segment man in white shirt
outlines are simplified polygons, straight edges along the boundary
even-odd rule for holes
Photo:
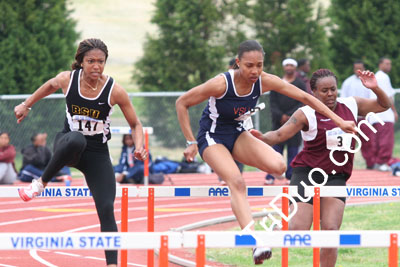
[[[365,70],[364,64],[362,60],[358,60],[353,63],[353,70],[354,74],[349,77],[343,82],[340,96],[342,97],[359,96],[357,97],[369,98],[370,94],[370,90],[363,85],[357,73],[358,70],[363,71]]]
[[[355,60],[353,64],[353,70],[354,74],[349,77],[343,82],[340,95],[342,97],[351,97],[353,96],[366,98],[370,98],[370,94],[371,90],[370,90],[363,85],[357,73],[358,70],[362,71],[366,70],[363,61],[359,60]],[[372,146],[372,142],[368,141],[368,143],[365,139],[361,138],[362,143],[361,150],[362,155],[366,162],[367,169],[373,169],[376,162],[375,157],[370,157]],[[375,137],[371,135],[375,135],[367,126],[362,124],[361,127],[362,132],[370,139]],[[363,117],[359,117],[358,122],[366,118]]]
[[[383,89],[392,101],[392,105],[391,108],[376,115],[385,123],[382,126],[373,116],[368,120],[377,130],[376,134],[371,135],[371,140],[367,143],[371,142],[371,146],[368,153],[369,153],[368,158],[374,164],[373,168],[382,171],[390,171],[390,168],[387,163],[391,159],[394,145],[394,123],[398,120],[398,115],[394,103],[394,98],[395,92],[391,84],[390,78],[388,75],[391,69],[391,60],[383,56],[379,61],[379,71],[375,74],[379,87]],[[370,98],[376,98],[376,95],[370,90]]]

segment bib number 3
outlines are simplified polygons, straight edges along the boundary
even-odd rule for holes
[[[339,128],[334,128],[334,129],[327,131],[326,132],[326,139],[327,149],[331,150],[344,151],[350,151],[351,149],[352,135],[344,132]]]

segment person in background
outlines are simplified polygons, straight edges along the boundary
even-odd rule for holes
[[[272,126],[273,130],[276,130],[286,123],[290,117],[297,109],[303,105],[301,102],[285,95],[279,93],[275,91],[271,91],[270,96],[270,104],[272,120]],[[296,135],[282,143],[273,145],[274,150],[283,155],[284,148],[287,147],[287,169],[285,173],[286,180],[290,180],[292,173],[292,168],[290,164],[293,159],[297,154],[302,141],[300,133],[297,133]],[[306,86],[300,78],[296,74],[297,63],[293,58],[288,58],[283,60],[282,64],[284,72],[283,81],[289,83],[306,92]],[[266,177],[265,184],[270,185],[274,184],[275,178],[273,175],[267,173]]]
[[[123,134],[122,141],[123,145],[121,154],[118,165],[114,166],[114,170],[117,183],[122,183],[143,184],[144,178],[144,162],[134,157],[135,146],[134,141],[131,134]],[[151,168],[152,170],[152,160],[150,152],[149,154],[149,170],[152,174]]]
[[[298,60],[297,74],[296,74],[298,78],[300,78],[306,86],[307,90],[308,93],[312,94],[312,91],[310,85],[310,79],[308,78],[308,74],[310,71],[310,61],[307,59],[303,58],[303,59]]]
[[[361,72],[365,70],[365,68],[364,64],[362,60],[356,60],[353,64],[353,74],[344,80],[344,81],[341,88],[340,96],[343,97],[350,97],[354,96],[366,98],[369,98],[370,94],[370,90],[364,86],[359,76],[359,74],[358,70],[362,71]]]
[[[347,78],[343,82],[340,94],[341,97],[357,97],[370,98],[371,91],[364,86],[359,76],[359,71],[364,71],[365,67],[362,60],[356,60],[353,64],[353,74]],[[366,162],[366,169],[373,169],[374,165],[373,158],[369,156],[371,147],[371,142],[367,142],[364,138],[361,138],[362,145],[361,148],[361,152],[363,157]],[[363,123],[360,128],[365,135],[369,138],[374,138],[375,133],[374,133]],[[362,116],[358,116],[358,123],[366,118]]]
[[[14,159],[15,161],[16,151],[14,146],[10,144],[10,138],[8,133],[6,132],[0,132],[0,184],[13,184],[16,180],[17,174],[15,170]]]
[[[35,133],[31,138],[31,144],[26,147],[22,149],[23,162],[18,178],[20,180],[23,182],[32,182],[33,179],[39,179],[42,175],[45,169],[51,158],[52,154],[49,148],[46,146],[47,142],[47,133]],[[69,167],[63,167],[51,180],[52,182],[65,181],[71,179],[71,173]]]
[[[384,126],[380,124],[377,119],[372,116],[369,121],[377,130],[376,134],[373,133],[369,135],[370,139],[367,143],[368,150],[365,157],[369,159],[368,167],[381,171],[391,171],[388,163],[391,159],[394,146],[394,124],[398,119],[398,115],[394,103],[395,92],[391,84],[390,78],[388,74],[391,70],[391,60],[385,56],[379,59],[379,71],[375,74],[378,84],[391,100],[391,108],[376,115],[384,122]],[[376,96],[372,91],[369,98],[376,99]]]

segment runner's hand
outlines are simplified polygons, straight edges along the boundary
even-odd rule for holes
[[[193,145],[189,145],[184,151],[184,153],[183,153],[186,160],[186,161],[191,162],[193,162],[195,157],[196,157],[198,151],[198,147],[197,144],[191,144]]]
[[[22,104],[18,104],[14,109],[14,112],[17,119],[17,123],[20,123],[28,114],[30,110],[28,107]]]
[[[134,156],[136,159],[144,161],[147,157],[147,152],[145,148],[141,147],[142,148],[136,148],[134,152]]]
[[[355,134],[357,133],[356,129],[356,125],[354,121],[344,121],[343,119],[343,121],[339,126],[344,132],[349,133]]]

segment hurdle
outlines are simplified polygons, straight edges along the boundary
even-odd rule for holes
[[[388,248],[388,267],[398,267],[398,246],[397,239],[400,231],[283,231],[258,231],[252,234],[243,234],[243,232],[231,231],[214,232],[206,231],[198,232],[162,232],[144,233],[140,232],[120,233],[0,233],[0,250],[17,250],[40,249],[52,250],[93,249],[119,250],[144,249],[160,249],[160,257],[159,266],[168,266],[168,248],[196,248],[196,266],[205,266],[205,247],[213,248],[252,247],[264,245],[274,248],[337,247],[357,248],[364,247]],[[263,240],[262,244],[258,243],[259,238]]]
[[[312,196],[313,198],[313,230],[316,231],[320,230],[320,198],[323,197],[400,197],[400,187],[394,186],[320,186],[311,187],[310,185],[311,190],[305,189],[305,197]],[[317,246],[313,250],[313,267],[320,267],[320,250]],[[393,242],[397,242],[397,236],[393,238]],[[397,249],[395,253],[393,250],[390,254],[397,253]],[[390,265],[390,262],[388,266],[398,266],[396,265]]]
[[[229,188],[220,186],[200,186],[190,187],[184,186],[174,187],[170,186],[154,187],[140,187],[133,186],[129,187],[118,187],[116,196],[122,198],[121,231],[127,231],[127,227],[123,226],[123,221],[127,219],[128,197],[148,197],[148,229],[154,229],[154,197],[226,197],[230,196]],[[319,229],[319,197],[400,197],[400,187],[394,186],[348,186],[344,187],[338,186],[331,186],[327,187],[309,187],[314,190],[306,190],[306,196],[310,194],[309,191],[313,191],[314,201],[315,205],[314,208],[315,214],[314,218],[315,230]],[[87,187],[71,187],[62,186],[58,187],[47,187],[39,197],[87,197],[91,196],[90,192]],[[250,185],[247,189],[247,196],[252,197],[257,197],[268,196],[273,197],[283,192],[293,196],[297,192],[297,187],[293,186],[282,187],[280,186],[265,186],[259,187]],[[0,197],[18,197],[18,187],[5,186],[0,188]],[[397,258],[398,249],[397,246],[397,238],[398,234],[396,231],[391,237],[389,252],[391,258]],[[282,246],[282,266],[288,266],[288,257],[287,246]],[[282,198],[282,211],[287,217],[288,213],[288,199]],[[319,266],[319,254],[313,260],[313,266]],[[283,230],[287,230],[287,222],[282,219]],[[317,249],[324,246],[314,245],[312,250]],[[150,266],[154,266],[154,254],[151,259],[148,257],[153,262]],[[202,239],[206,247],[209,243]],[[122,257],[123,253],[121,251],[121,261],[126,258]],[[164,240],[164,244],[169,244],[169,242]],[[392,263],[389,267],[397,266]],[[147,249],[154,251],[153,247]],[[201,255],[196,258],[203,259]],[[324,231],[314,231],[318,233]],[[201,247],[198,251],[202,251]]]

